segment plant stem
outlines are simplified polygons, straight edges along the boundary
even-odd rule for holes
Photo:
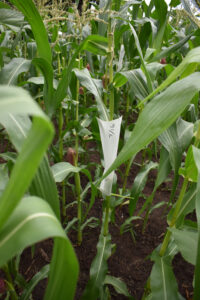
[[[82,241],[82,233],[81,228],[82,218],[82,214],[81,195],[81,190],[80,175],[79,173],[75,173],[75,180],[77,199],[77,210],[78,226],[78,230],[77,239],[78,245],[80,245]],[[78,124],[79,118],[79,89],[80,85],[78,80],[77,78],[76,103],[76,120]],[[75,145],[75,159],[74,163],[75,167],[78,167],[78,157],[79,139],[78,132],[76,132]],[[79,58],[79,68],[80,66],[80,56]]]
[[[63,159],[63,141],[62,136],[63,122],[64,124],[63,120],[63,116],[62,103],[59,108],[59,157],[61,162]]]
[[[86,108],[87,101],[86,94],[86,89],[84,87],[84,96],[83,94],[84,100],[84,104]]]
[[[108,229],[109,224],[109,220],[110,208],[110,196],[106,196],[106,200],[105,198],[106,204],[105,218],[104,227],[104,236],[108,236],[107,235],[109,231],[109,227]]]
[[[108,58],[107,56],[108,62],[109,80],[110,87],[113,82],[113,65],[112,65],[114,54],[113,38],[112,23],[112,19],[110,14],[108,22]],[[110,120],[113,120],[114,114],[114,90],[112,86],[110,89],[109,105],[110,113]],[[110,9],[112,8],[112,2],[111,0]]]
[[[175,210],[174,210],[172,218],[170,222],[169,227],[173,227],[175,225],[178,215],[179,212],[181,207],[182,201],[184,197],[187,187],[188,183],[188,179],[186,178],[184,178],[184,183],[183,181],[182,187],[180,192],[179,197],[176,203]],[[160,256],[163,256],[165,253],[168,246],[170,239],[171,233],[168,229],[166,234],[160,250]]]
[[[188,183],[188,179],[186,178],[184,178],[184,181],[182,186],[181,191],[179,195],[179,197],[176,204],[175,209],[173,214],[172,219],[170,223],[170,227],[174,226],[179,212],[182,202],[184,196],[187,188]]]
[[[128,161],[125,172],[124,181],[123,183],[122,194],[123,195],[126,189],[127,181],[131,166],[133,162],[134,157],[129,160]]]
[[[9,287],[10,290],[11,288],[11,300],[18,300],[18,297],[14,287],[13,280],[10,273],[8,265],[7,264],[2,268],[5,273]]]
[[[66,210],[65,206],[66,202],[66,193],[65,182],[63,179],[62,184],[62,213],[65,218],[66,216]]]
[[[114,53],[113,41],[112,22],[111,14],[109,12],[108,31],[107,36],[108,34],[108,49],[107,64],[109,72],[109,84],[112,84],[113,80],[113,68],[112,64]],[[106,196],[106,208],[105,215],[104,232],[104,236],[106,236],[108,234],[109,230],[109,224],[110,204],[110,196]],[[114,114],[114,91],[112,86],[111,88],[109,98],[110,117],[110,121],[113,120]],[[112,6],[112,0],[110,2],[110,10],[111,12]]]
[[[78,226],[78,233],[77,235],[78,245],[81,245],[82,241],[82,233],[81,229],[82,217],[82,213],[81,196],[81,190],[80,177],[79,173],[76,173],[75,176],[76,191],[77,195],[77,210]]]
[[[63,113],[62,104],[61,102],[59,109],[59,157],[61,162],[63,159],[63,144],[62,131],[64,122]],[[66,194],[65,186],[65,182],[63,179],[62,184],[62,213],[65,218],[66,216],[66,211],[65,207],[66,199],[65,192]],[[62,74],[61,73],[61,66],[60,55],[58,52],[58,75]]]
[[[129,109],[130,103],[129,91],[129,89],[127,92],[126,107],[125,115],[126,117],[126,125],[128,122]]]
[[[142,233],[146,232],[145,231],[146,225],[148,221],[148,219],[150,212],[153,200],[155,195],[156,189],[154,189],[152,193],[147,199],[147,200],[140,211],[139,211],[138,215],[140,215],[142,213],[143,209],[145,209],[147,206],[147,211],[146,211],[143,224]]]
[[[59,153],[60,161],[62,161],[63,157],[63,147],[62,130],[64,121],[63,120],[63,115],[62,104],[61,102],[59,109]],[[57,61],[58,65],[58,76],[62,75],[61,74],[61,69],[60,54],[58,53]]]

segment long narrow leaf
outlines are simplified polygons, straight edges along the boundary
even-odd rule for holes
[[[65,162],[59,162],[61,163],[54,164],[51,168],[54,178],[56,182],[61,182],[71,173],[76,173],[80,171],[81,169],[70,164],[71,163]]]
[[[163,83],[150,94],[139,104],[141,105],[143,104],[154,96],[161,91],[171,84],[173,81],[177,79],[177,77],[181,75],[187,68],[192,63],[200,63],[200,47],[199,47],[192,49],[186,56],[183,60],[171,73]]]
[[[64,99],[67,93],[68,88],[71,76],[71,73],[74,66],[75,61],[79,53],[84,50],[88,51],[95,54],[103,55],[107,55],[107,48],[108,50],[107,43],[107,39],[103,37],[95,35],[91,35],[86,38],[79,46],[73,55],[67,68],[63,71],[62,78],[60,81],[57,89],[54,96],[55,104],[55,108],[57,108],[62,100]]]
[[[20,296],[19,300],[26,300],[30,299],[30,297],[31,293],[35,287],[38,283],[40,281],[48,277],[49,271],[49,264],[47,265],[45,265],[40,271],[36,273],[33,277],[28,283],[23,291],[21,296]]]
[[[34,120],[33,125],[22,147],[20,154],[17,159],[11,175],[10,179],[2,196],[0,199],[0,228],[9,217],[28,188],[46,150],[53,136],[53,127],[45,115],[27,93],[23,90],[18,88],[2,86],[0,89],[0,123],[2,115],[4,117],[10,113],[15,114],[28,114],[38,116]]]
[[[150,171],[153,169],[157,168],[158,164],[151,161],[143,167],[137,175],[134,181],[134,183],[131,189],[131,195],[130,193],[131,198],[129,202],[129,213],[131,217],[136,207],[136,205],[140,195],[144,188]]]
[[[178,249],[181,253],[181,254],[186,261],[194,265],[195,265],[197,254],[197,249],[198,233],[197,231],[185,230],[187,229],[182,230],[174,228],[172,228],[168,229],[172,232],[172,235],[178,247]],[[191,250],[192,248],[192,252]]]
[[[0,23],[1,23],[11,28],[12,29],[16,30],[16,31],[20,29],[21,26],[25,23],[24,18],[24,17],[20,12],[10,9],[5,8],[1,8],[0,11]]]
[[[50,45],[48,40],[48,36],[41,17],[37,9],[32,0],[25,0],[27,1],[21,0],[8,0],[17,7],[25,16],[31,26],[37,45],[38,50],[40,57],[47,60],[49,64],[51,64],[52,58]]]
[[[162,93],[154,98],[151,102],[146,105],[144,109],[141,113],[136,123],[132,133],[130,137],[114,162],[107,172],[104,174],[103,178],[105,178],[110,172],[114,170],[120,165],[127,160],[133,156],[157,137],[165,130],[178,118],[185,108],[190,102],[195,94],[199,91],[200,87],[200,73],[195,73],[175,83],[168,88]]]
[[[29,189],[30,195],[35,195],[44,199],[49,203],[57,217],[60,218],[60,211],[58,195],[57,189],[49,164],[47,157],[45,156],[41,163]],[[29,131],[31,127],[31,122],[28,116],[20,116],[13,114],[9,114],[1,118],[1,123],[5,128],[9,136],[10,140],[18,152],[20,152],[24,141],[27,137]]]
[[[197,248],[197,252],[195,264],[195,274],[194,278],[195,282],[194,293],[194,300],[198,300],[200,296],[199,275],[200,277],[200,203],[199,199],[200,195],[200,150],[194,147],[193,146],[193,150],[196,166],[198,170],[198,181],[197,185],[196,204],[196,212],[198,228],[198,233]]]
[[[100,292],[103,287],[104,282],[106,277],[107,269],[107,260],[111,254],[111,237],[109,233],[107,236],[103,236],[103,232],[101,232],[97,246],[97,254],[92,263],[90,271],[90,279],[86,287],[83,295],[81,299],[82,300],[95,300],[99,298]]]
[[[0,84],[15,85],[17,84],[17,80],[20,73],[21,74],[23,72],[27,72],[29,69],[31,65],[31,62],[32,61],[21,58],[13,58],[9,63],[4,66],[0,72]]]
[[[179,42],[165,49],[159,53],[154,57],[149,61],[151,62],[158,61],[163,58],[168,56],[172,53],[173,53],[182,47],[191,37],[191,35],[189,35],[187,36],[179,41]]]
[[[85,87],[94,95],[97,102],[97,104],[99,112],[100,117],[104,120],[107,121],[109,120],[108,112],[103,101],[101,97],[102,91],[97,84],[97,82],[91,76],[88,70],[86,68],[82,70],[76,69],[74,69],[74,71],[81,84]]]
[[[155,258],[154,256],[155,263],[152,269],[152,271],[150,277],[150,281],[152,293],[152,299],[155,300],[180,300],[184,298],[178,293],[178,286],[172,269],[171,262],[171,258],[169,257],[160,257],[158,254]]]
[[[130,23],[130,27],[132,32],[133,33],[136,45],[140,58],[142,66],[144,70],[146,76],[148,88],[149,89],[149,93],[151,93],[153,90],[153,88],[150,75],[146,67],[146,66],[143,56],[139,41],[137,34],[135,30],[131,24]]]
[[[53,268],[51,263],[50,277],[48,282],[47,291],[45,294],[45,299],[54,300],[56,299],[61,300],[66,299],[73,300],[78,274],[78,265],[76,257],[71,244],[65,234],[60,223],[48,204],[42,199],[35,197],[27,197],[21,201],[5,225],[0,232],[0,266],[2,266],[9,260],[25,248],[44,239],[55,237],[56,248],[59,258],[56,262],[59,267]]]
[[[54,97],[53,82],[53,69],[51,65],[48,61],[43,58],[34,58],[32,62],[37,66],[39,67],[42,72],[43,75],[45,80],[44,89],[44,93],[43,98],[44,96],[45,107],[48,115],[52,115],[55,109]]]

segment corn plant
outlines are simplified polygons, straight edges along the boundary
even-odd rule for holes
[[[1,86],[1,123],[8,131],[15,146],[18,141],[18,148],[19,154],[9,180],[8,181],[1,196],[1,205],[2,209],[1,224],[1,266],[6,265],[8,261],[21,251],[26,247],[38,241],[51,236],[55,236],[55,249],[50,270],[49,286],[44,297],[53,299],[58,292],[63,295],[66,294],[65,288],[61,291],[64,286],[57,277],[61,271],[65,277],[65,267],[62,272],[57,262],[57,257],[61,255],[63,258],[60,266],[63,266],[63,260],[68,265],[67,269],[71,265],[74,276],[67,293],[69,298],[73,299],[78,271],[78,266],[76,258],[71,245],[60,225],[59,218],[48,202],[36,196],[24,196],[34,177],[53,135],[53,129],[49,120],[28,94],[23,90],[15,87]],[[24,115],[24,120],[28,121],[31,127],[28,131],[20,127],[18,120],[22,119]],[[19,127],[23,136],[22,140],[16,138],[16,127],[13,128],[13,124],[9,120],[13,120]],[[32,125],[30,119],[26,119],[28,115],[34,115],[34,120]],[[43,223],[44,230],[40,230]],[[48,181],[48,172],[46,175]],[[56,278],[57,284],[54,283]]]
[[[73,247],[66,234],[71,230],[77,230],[77,246],[84,242],[84,234],[88,225],[93,221],[101,225],[97,251],[90,268],[90,278],[80,299],[112,299],[110,285],[127,298],[133,299],[123,281],[110,275],[107,262],[114,248],[109,228],[115,217],[115,211],[127,204],[129,216],[121,226],[120,233],[130,231],[134,239],[132,221],[143,217],[143,232],[153,210],[166,203],[161,202],[153,207],[153,201],[157,191],[163,182],[167,180],[171,169],[173,173],[171,195],[167,204],[168,214],[167,218],[168,226],[162,244],[153,251],[151,258],[154,263],[143,299],[183,299],[179,292],[172,268],[172,259],[179,251],[184,259],[195,266],[194,283],[194,300],[199,299],[200,291],[198,282],[199,274],[199,150],[200,132],[199,127],[200,51],[198,33],[197,3],[196,10],[187,0],[182,1],[185,10],[177,8],[178,1],[171,1],[170,11],[164,0],[151,0],[148,6],[144,0],[121,1],[111,0],[91,4],[86,1],[69,5],[63,1],[21,1],[11,0],[0,2],[0,85],[0,122],[3,135],[8,137],[14,153],[5,153],[1,156],[10,162],[0,167],[0,213],[0,267],[5,271],[10,299],[28,299],[36,283],[43,278],[49,277],[44,299],[74,299],[79,267]],[[50,237],[54,238],[53,254],[50,265],[45,266],[25,287],[21,295],[17,294],[20,287],[14,280],[10,263],[27,247]],[[136,210],[150,173],[154,169],[158,173],[152,191],[136,214]],[[98,196],[102,201],[102,221],[88,216]],[[92,140],[104,163],[90,163],[89,147]],[[135,156],[141,151],[143,159],[135,178],[130,179],[130,172],[136,165]],[[195,209],[198,221],[192,225],[187,222],[186,216]],[[115,173],[120,175],[122,163],[125,168],[122,186],[118,186]],[[76,206],[76,215],[72,220],[67,211],[72,204]],[[74,197],[74,201],[67,197],[70,188]],[[183,29],[178,35],[175,26],[179,26]],[[116,142],[110,142],[114,133],[117,137]],[[117,125],[118,121],[121,126],[121,136]],[[180,192],[177,185],[183,180]],[[116,154],[119,139],[119,155]],[[191,255],[191,244],[194,250]],[[87,183],[83,184],[86,177]]]

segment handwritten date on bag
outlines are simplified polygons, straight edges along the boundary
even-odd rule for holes
[[[108,134],[109,132],[109,138],[111,138],[114,134],[115,136],[115,129],[114,131],[115,127],[115,124],[111,124],[109,128]]]

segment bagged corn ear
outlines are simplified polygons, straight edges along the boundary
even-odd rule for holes
[[[104,173],[105,173],[114,161],[116,159],[117,155],[119,139],[121,125],[122,117],[119,118],[111,121],[104,121],[100,119],[97,118],[100,131],[100,134],[103,151],[104,159]],[[114,175],[114,171],[113,171],[101,182],[100,189],[102,191],[103,195],[107,196],[111,194],[112,188],[113,179]]]

